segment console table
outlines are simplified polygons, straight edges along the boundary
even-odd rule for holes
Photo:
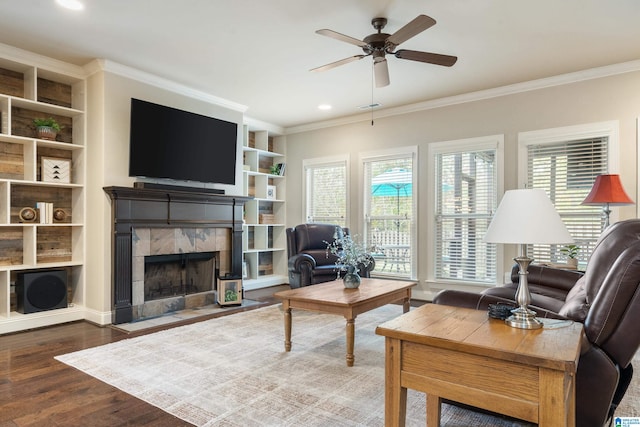
[[[427,393],[427,426],[440,426],[440,406],[443,398],[535,423],[542,427],[575,426],[575,377],[580,351],[580,343],[583,332],[583,324],[566,321],[535,330],[525,330],[510,327],[500,320],[490,319],[485,311],[431,304],[427,304],[379,326],[375,333],[385,336],[385,426],[405,426],[407,388]]]

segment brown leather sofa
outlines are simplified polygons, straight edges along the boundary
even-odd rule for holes
[[[585,333],[576,378],[576,425],[583,427],[606,425],[625,393],[633,373],[631,362],[640,345],[640,334],[637,329],[640,322],[640,218],[616,223],[607,228],[600,237],[590,258],[584,274],[545,267],[530,266],[529,281],[532,298],[531,308],[541,316],[570,319],[583,323]],[[516,269],[515,278],[512,271],[512,283],[485,291],[480,294],[449,290],[440,291],[434,299],[433,303],[467,307],[485,310],[491,303],[506,302],[516,305],[514,296],[518,281]]]
[[[288,257],[288,268],[289,282],[291,289],[330,281],[340,277],[340,270],[336,264],[337,257],[327,250],[328,243],[333,242],[336,238],[340,238],[349,233],[349,229],[331,224],[309,223],[286,229]],[[370,277],[370,272],[376,267],[373,258],[368,266],[361,266],[359,273],[361,277]]]

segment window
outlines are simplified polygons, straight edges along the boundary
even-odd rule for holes
[[[372,273],[378,276],[386,276],[410,278],[414,277],[415,229],[414,221],[415,213],[415,178],[414,167],[415,149],[411,148],[406,153],[395,153],[387,155],[376,155],[363,158],[365,237],[366,244],[376,260],[376,266]]]
[[[520,178],[526,188],[541,188],[545,190],[576,243],[581,248],[578,259],[580,264],[585,265],[603,228],[602,207],[580,205],[590,191],[597,175],[608,173],[612,139],[617,141],[617,122],[608,122],[599,124],[565,128],[520,134],[520,165],[526,161],[525,175]],[[540,262],[566,262],[564,255],[559,252],[563,245],[533,245],[528,248],[529,256]]]
[[[335,158],[309,159],[304,161],[305,196],[305,209],[307,222],[329,223],[347,226],[347,191],[348,185],[347,158]]]
[[[434,210],[434,280],[451,280],[470,283],[495,283],[498,269],[498,258],[497,245],[485,243],[483,239],[497,205],[499,190],[498,168],[503,167],[499,162],[503,140],[502,135],[433,144],[430,148],[430,161],[433,166],[435,188],[433,200]]]

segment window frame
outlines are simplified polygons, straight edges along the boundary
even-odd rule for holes
[[[496,245],[496,278],[495,283],[436,278],[436,256],[439,236],[435,233],[437,212],[437,194],[436,189],[438,184],[436,159],[437,155],[495,149],[496,198],[498,204],[504,192],[504,133],[480,137],[476,137],[431,143],[428,147],[427,173],[427,199],[431,205],[427,215],[427,224],[432,236],[429,240],[429,248],[430,254],[426,257],[427,263],[427,283],[445,284],[450,288],[460,285],[482,288],[499,285],[503,283],[502,273],[504,269],[504,252],[503,245]]]
[[[518,135],[518,188],[526,188],[528,181],[528,149],[530,145],[544,145],[557,144],[592,139],[607,138],[607,152],[606,173],[618,173],[619,165],[619,121],[614,120],[538,130],[534,131],[520,132]],[[613,210],[611,214],[611,221],[614,222],[618,220],[618,210]]]
[[[309,213],[308,209],[309,205],[309,197],[307,172],[308,168],[317,168],[343,165],[345,169],[345,215],[342,226],[349,227],[350,219],[350,207],[348,202],[350,198],[350,192],[351,188],[350,181],[350,157],[347,153],[346,155],[340,155],[306,159],[303,160],[303,184],[302,211],[304,215],[305,224],[309,222]]]
[[[410,266],[409,276],[399,276],[391,274],[385,274],[375,273],[376,276],[388,278],[396,278],[400,280],[417,280],[418,272],[418,267],[417,263],[418,255],[418,217],[417,219],[419,201],[418,197],[419,193],[418,189],[419,185],[418,174],[419,165],[418,146],[406,146],[391,149],[371,151],[359,153],[359,159],[358,163],[359,167],[358,176],[359,182],[358,187],[362,196],[359,201],[358,212],[359,229],[357,234],[364,235],[367,221],[365,209],[365,199],[366,195],[365,180],[365,163],[379,161],[391,160],[403,158],[411,157],[412,161],[412,197],[413,203],[411,215],[411,227],[413,231],[410,235],[410,245],[411,249]]]

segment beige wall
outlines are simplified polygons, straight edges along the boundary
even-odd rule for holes
[[[636,119],[640,114],[640,73],[636,72],[485,100],[376,119],[373,127],[368,119],[361,122],[287,135],[287,225],[294,225],[304,222],[302,199],[302,159],[349,153],[351,161],[352,199],[350,225],[356,232],[360,232],[361,202],[359,196],[359,153],[405,146],[417,146],[419,176],[417,229],[419,234],[418,259],[418,278],[421,282],[415,296],[427,298],[439,285],[427,283],[426,259],[429,255],[429,242],[432,236],[426,225],[426,213],[430,205],[423,192],[430,183],[426,156],[428,143],[497,134],[505,134],[505,189],[515,188],[517,184],[516,165],[518,132],[613,120],[620,121],[620,173],[627,192],[636,200],[637,194]],[[87,247],[86,270],[88,319],[102,324],[110,321],[111,297],[111,208],[109,199],[101,188],[113,185],[131,186],[134,180],[128,176],[129,111],[131,96],[240,123],[244,113],[117,74],[100,70],[89,77],[88,129],[87,226]],[[622,219],[637,216],[635,207],[617,208],[615,213]],[[508,249],[505,253],[505,265],[509,265],[514,252]],[[240,188],[235,188],[230,194],[240,194]]]
[[[362,122],[287,135],[287,225],[292,226],[305,222],[302,199],[302,159],[349,153],[351,161],[351,202],[349,224],[353,230],[361,231],[361,203],[358,173],[358,153],[403,146],[418,146],[418,164],[419,172],[417,229],[419,234],[418,245],[418,277],[420,281],[417,294],[426,297],[442,286],[427,283],[426,259],[429,255],[429,243],[433,236],[426,224],[430,203],[424,195],[426,187],[433,184],[427,166],[427,148],[429,143],[498,134],[504,134],[505,140],[505,189],[517,188],[517,142],[518,132],[537,130],[615,120],[619,121],[620,149],[618,172],[629,195],[637,201],[637,158],[636,119],[640,114],[640,71],[489,99],[384,118],[376,119],[373,127],[369,119]],[[636,207],[614,208],[619,220],[636,216]],[[505,265],[510,266],[516,248],[505,248]]]
[[[90,320],[103,324],[110,323],[111,297],[111,205],[110,200],[102,188],[106,186],[122,186],[131,187],[135,179],[128,176],[130,101],[132,97],[222,119],[240,124],[238,138],[239,163],[237,170],[236,186],[209,186],[224,188],[228,194],[242,194],[242,175],[241,156],[243,112],[224,107],[199,99],[115,73],[98,70],[89,77],[89,104],[88,108],[89,130],[87,149],[88,164],[87,183],[87,248],[86,255],[87,307],[90,313]]]

